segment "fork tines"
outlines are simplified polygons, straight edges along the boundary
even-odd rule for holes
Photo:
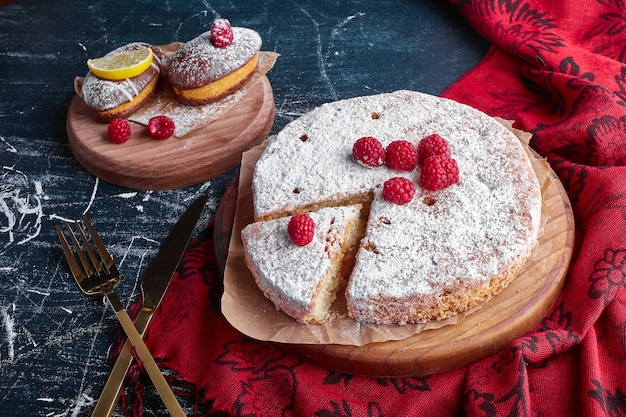
[[[87,217],[83,215],[82,218],[85,225],[97,250],[97,254],[92,247],[83,228],[77,220],[73,222],[85,249],[81,249],[81,245],[72,228],[70,222],[65,222],[66,227],[74,248],[74,252],[72,250],[59,226],[56,226],[56,231],[72,274],[77,283],[83,292],[89,295],[94,295],[99,293],[104,288],[113,289],[120,283],[120,275],[115,264],[102,241]],[[78,261],[74,254],[75,252],[78,257]]]

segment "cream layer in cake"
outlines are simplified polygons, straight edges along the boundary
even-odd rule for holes
[[[371,203],[367,225],[346,292],[349,313],[355,320],[385,324],[400,324],[446,318],[476,306],[498,293],[517,275],[536,243],[540,227],[541,209],[541,190],[529,159],[517,137],[496,120],[473,108],[447,99],[410,91],[397,92],[347,99],[323,105],[288,124],[267,147],[255,167],[253,178],[254,211],[256,219],[280,217],[328,206],[339,206],[356,202]],[[419,166],[415,171],[400,173],[385,167],[368,168],[354,162],[351,153],[354,142],[362,136],[375,136],[385,146],[396,140],[408,140],[417,146],[421,139],[435,132],[446,139],[459,166],[459,183],[435,192],[419,188]],[[416,194],[409,204],[401,206],[384,201],[380,195],[384,181],[395,176],[404,176],[415,182]]]

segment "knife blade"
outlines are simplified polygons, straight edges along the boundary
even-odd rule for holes
[[[141,308],[135,320],[135,327],[142,338],[156,310],[160,304],[165,294],[171,279],[180,261],[208,199],[208,195],[202,195],[194,201],[176,223],[163,243],[157,254],[148,267],[142,278],[141,285],[142,301]],[[130,342],[126,341],[107,380],[100,397],[92,414],[93,417],[110,416],[115,408],[123,382],[133,360]]]

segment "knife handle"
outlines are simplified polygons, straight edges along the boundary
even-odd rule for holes
[[[108,378],[101,394],[92,413],[92,417],[110,417],[116,407],[124,381],[126,375],[134,358],[132,351],[132,347],[129,340],[126,340]],[[155,310],[142,309],[137,316],[134,325],[140,335],[143,336],[146,330]]]
[[[145,344],[137,329],[115,293],[111,292],[106,295],[113,307],[120,323],[137,354],[154,385],[162,399],[171,416],[176,417],[185,417],[185,414],[181,407],[151,354]]]

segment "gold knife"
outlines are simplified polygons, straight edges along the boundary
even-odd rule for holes
[[[172,229],[155,257],[147,269],[141,281],[142,302],[141,309],[135,320],[135,326],[139,334],[143,336],[155,311],[160,304],[185,250],[192,234],[207,202],[208,196],[203,194],[194,201],[181,217]],[[122,385],[133,359],[130,342],[127,340],[109,376],[92,414],[93,417],[102,417],[111,415],[117,403]]]

